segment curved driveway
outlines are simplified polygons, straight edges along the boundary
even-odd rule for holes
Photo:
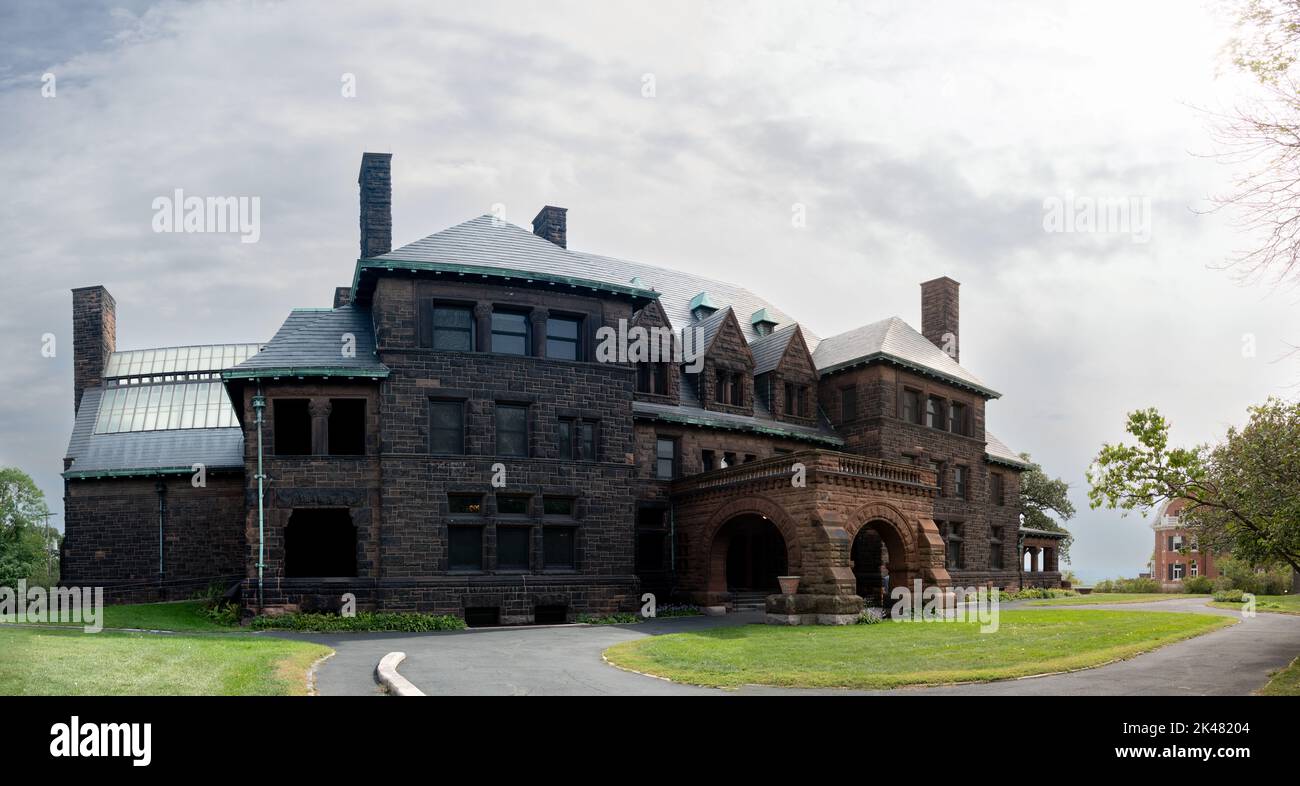
[[[321,665],[316,682],[322,695],[381,694],[373,674],[380,657],[394,650],[408,653],[399,671],[428,695],[602,695],[863,694],[856,691],[783,689],[754,686],[728,691],[687,686],[616,669],[602,661],[601,652],[613,644],[645,636],[761,621],[759,614],[743,614],[717,618],[701,617],[658,620],[632,625],[531,627],[425,634],[282,635],[316,641],[333,647],[338,653]],[[1286,665],[1300,653],[1300,616],[1262,613],[1230,627],[1161,648],[1129,660],[1078,672],[1007,681],[881,691],[890,694],[1049,695],[1244,695],[1262,687],[1270,672]],[[1080,609],[1152,610],[1209,613],[1238,616],[1237,612],[1211,608],[1198,598],[1135,604],[1085,606]],[[1017,603],[1013,608],[1038,609],[1062,607],[1035,607]]]

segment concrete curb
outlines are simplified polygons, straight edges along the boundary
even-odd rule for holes
[[[400,696],[423,696],[426,695],[405,678],[398,673],[397,668],[406,658],[406,654],[402,652],[390,652],[380,660],[376,670],[378,679],[391,695]]]

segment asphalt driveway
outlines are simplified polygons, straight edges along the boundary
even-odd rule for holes
[[[320,666],[316,680],[321,695],[382,695],[373,675],[379,659],[392,650],[408,653],[399,672],[428,695],[659,695],[818,694],[865,695],[858,691],[781,689],[753,686],[731,691],[693,687],[619,670],[602,661],[601,652],[613,644],[650,635],[760,622],[760,613],[716,617],[699,617],[658,620],[633,625],[508,628],[425,634],[277,634],[324,643],[338,652]],[[1245,695],[1264,685],[1270,672],[1286,665],[1300,653],[1300,616],[1262,613],[1230,627],[1161,648],[1132,659],[1084,671],[1017,680],[875,692],[882,694],[1052,695]],[[1085,606],[1079,608],[1194,612],[1239,616],[1237,612],[1210,608],[1199,598],[1132,604]],[[1018,603],[1006,605],[1019,609],[1046,609]]]

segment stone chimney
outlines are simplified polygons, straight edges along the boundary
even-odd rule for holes
[[[532,221],[533,233],[563,248],[567,248],[566,208],[546,205]]]
[[[115,351],[115,300],[102,285],[72,289],[73,304],[74,413],[79,409],[84,389],[101,385],[107,361],[111,353]]]
[[[336,287],[334,295],[333,308],[337,309],[347,305],[351,302],[351,286],[344,286],[342,287]]]
[[[929,340],[950,356],[955,361],[959,363],[959,283],[947,276],[921,283],[922,294],[921,301],[921,333]]]
[[[358,181],[360,189],[360,258],[371,258],[392,251],[391,215],[391,153],[364,152],[362,158]]]

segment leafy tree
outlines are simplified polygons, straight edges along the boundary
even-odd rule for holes
[[[1067,536],[1060,541],[1058,554],[1062,561],[1068,561],[1073,537],[1061,522],[1067,521],[1075,515],[1075,508],[1068,498],[1069,484],[1061,478],[1054,479],[1047,475],[1038,464],[1032,461],[1029,453],[1022,453],[1020,459],[1032,467],[1020,475],[1020,502],[1024,518],[1024,526],[1050,531],[1063,533]],[[1053,514],[1061,520],[1053,518]]]
[[[1256,567],[1283,562],[1300,572],[1300,402],[1290,403],[1271,397],[1265,404],[1250,408],[1249,422],[1242,428],[1231,427],[1219,445],[1190,448],[1169,448],[1167,423],[1154,407],[1129,414],[1126,430],[1138,441],[1136,445],[1104,444],[1088,473],[1090,506],[1149,511],[1165,500],[1180,498],[1188,501],[1182,515],[1204,550],[1230,553]]]
[[[44,517],[47,512],[43,493],[29,476],[16,467],[0,467],[0,586],[15,586],[17,581],[46,573],[46,558],[44,542]]]

